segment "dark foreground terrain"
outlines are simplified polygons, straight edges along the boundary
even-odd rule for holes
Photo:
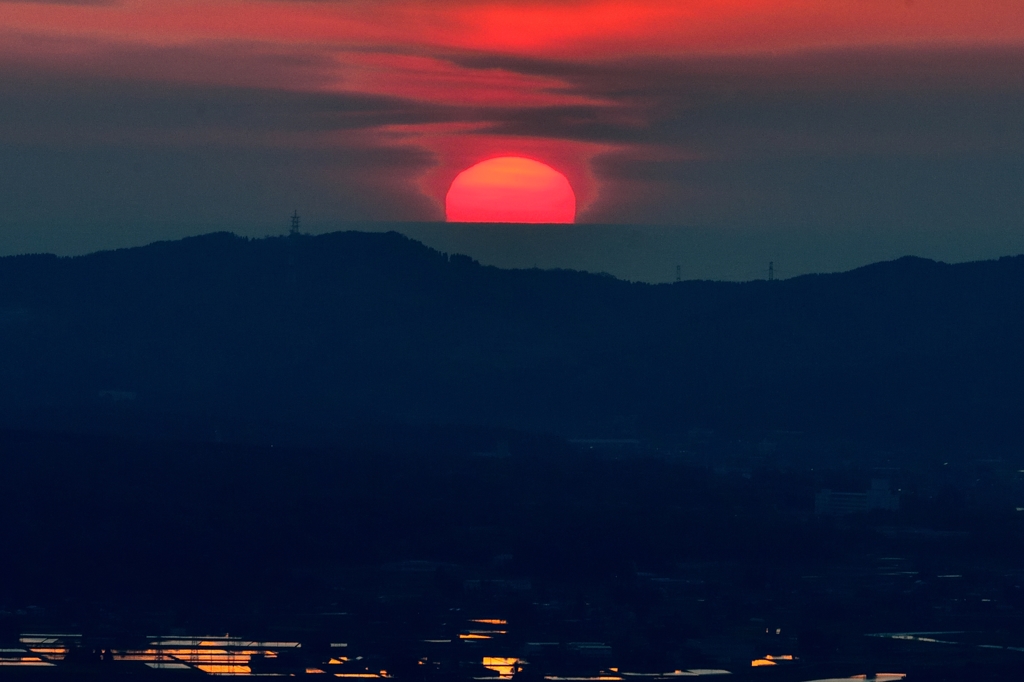
[[[11,665],[0,673],[58,680],[57,674],[100,679],[116,674],[169,676],[208,673],[336,674],[405,679],[467,679],[516,673],[522,678],[674,679],[694,671],[730,671],[731,679],[806,680],[888,672],[919,680],[1012,680],[1024,670],[1024,474],[1021,460],[960,458],[931,463],[927,452],[838,450],[802,435],[771,433],[754,442],[701,431],[672,446],[628,441],[574,444],[502,430],[398,429],[349,434],[354,446],[322,449],[158,442],[24,432],[3,432],[4,492],[0,507],[5,549],[0,571],[0,663],[38,659],[37,667]],[[857,493],[885,483],[900,507],[842,514],[814,508],[822,489]]]
[[[530,679],[624,682],[702,678],[786,682],[867,676],[881,682],[1024,680],[1024,257],[952,266],[910,258],[840,274],[738,284],[691,282],[652,286],[574,271],[495,270],[391,234],[342,233],[246,241],[226,233],[71,259],[28,255],[0,261],[0,678],[50,681],[269,675],[411,680]]]

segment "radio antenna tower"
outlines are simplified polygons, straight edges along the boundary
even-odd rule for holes
[[[676,268],[676,272],[675,281],[680,283],[681,279],[681,266],[677,264]]]
[[[773,261],[769,263],[768,272],[768,281],[774,281],[774,266]]]
[[[296,209],[291,217],[291,225],[289,233],[291,235],[295,235],[299,234],[300,222],[300,217]]]

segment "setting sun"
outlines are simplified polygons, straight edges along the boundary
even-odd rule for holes
[[[500,157],[481,162],[458,174],[452,183],[446,197],[446,214],[448,222],[558,223],[573,223],[575,219],[576,199],[572,188],[564,175],[544,163],[520,157]]]

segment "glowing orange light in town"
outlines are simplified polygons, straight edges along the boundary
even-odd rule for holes
[[[557,223],[574,223],[577,199],[565,176],[544,163],[521,157],[500,157],[483,161],[462,172],[454,179],[446,197],[446,214],[448,222]]]

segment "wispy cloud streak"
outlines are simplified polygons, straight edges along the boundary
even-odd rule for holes
[[[133,203],[132,219],[143,223],[156,215],[254,222],[257,212],[240,209],[248,202],[269,212],[268,198],[320,207],[326,222],[357,218],[438,218],[446,182],[461,168],[492,155],[516,153],[542,158],[565,171],[581,194],[582,216],[588,220],[707,224],[889,222],[901,226],[982,219],[1009,224],[1023,217],[1019,167],[1024,145],[1024,21],[1016,0],[951,0],[913,5],[886,0],[766,1],[571,0],[542,2],[367,0],[324,1],[126,0],[115,3],[0,2],[0,129],[16,186],[11,214],[30,221],[53,194],[84,197],[76,203],[49,202],[46,220],[102,219],[112,213],[103,199]],[[190,157],[211,170],[201,187],[173,176]],[[145,196],[164,196],[173,186],[190,212],[166,205],[147,214]],[[97,178],[128,177],[138,163],[153,170],[130,181],[120,195]]]

